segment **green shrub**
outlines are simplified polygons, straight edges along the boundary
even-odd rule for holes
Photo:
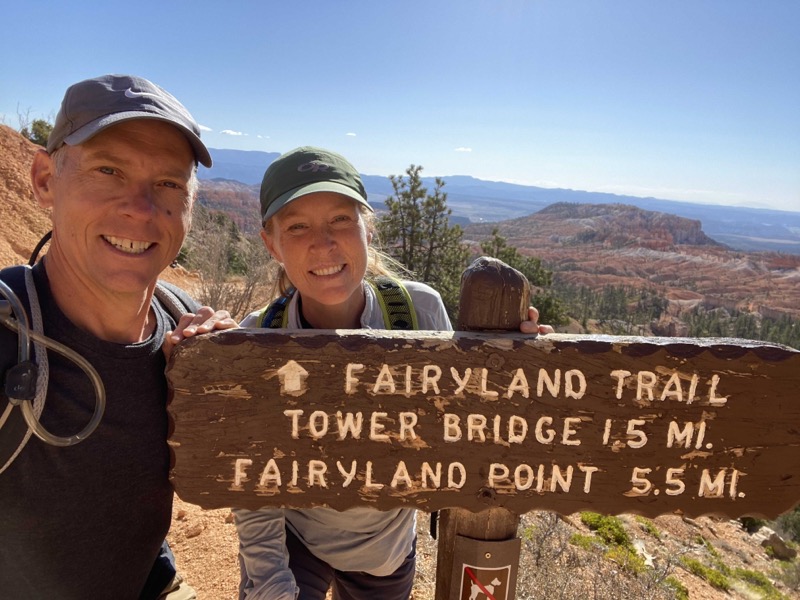
[[[675,600],[689,600],[689,592],[687,588],[679,581],[673,576],[668,576],[664,581],[665,585],[673,590],[675,595]]]
[[[523,540],[528,541],[532,540],[537,530],[537,525],[530,525],[532,526],[525,527],[522,531],[520,535]]]
[[[636,516],[635,519],[646,533],[647,533],[656,539],[660,539],[660,532],[655,525],[651,520],[640,516]]]
[[[619,565],[625,570],[635,574],[642,574],[646,569],[646,565],[643,557],[639,555],[636,551],[624,546],[613,546],[606,552],[606,557]]]
[[[800,564],[796,561],[781,561],[779,564],[779,568],[774,574],[780,581],[790,589],[794,591],[800,591]]]
[[[780,600],[786,598],[774,586],[767,576],[762,573],[748,569],[736,568],[733,572],[734,576],[760,592],[763,600]]]
[[[703,546],[709,553],[712,557],[718,561],[721,561],[721,556],[716,548],[702,535],[698,535],[695,539],[698,544]],[[723,565],[723,571],[728,570],[728,568]]]
[[[600,540],[595,536],[590,536],[579,533],[575,533],[569,537],[569,543],[585,550],[590,551],[601,544]]]
[[[771,587],[772,585],[768,578],[763,574],[759,572],[740,568],[736,568],[733,573],[737,578],[741,580],[759,587]]]
[[[707,581],[711,586],[726,592],[730,590],[730,581],[723,573],[713,568],[705,566],[698,560],[687,557],[682,557],[681,561],[685,568],[695,575]]]
[[[800,505],[798,507],[779,516],[776,522],[777,528],[787,536],[794,541],[800,542]]]
[[[709,569],[707,573],[706,579],[711,586],[726,592],[730,590],[730,581],[725,575],[718,571],[713,569]]]
[[[622,523],[618,518],[611,516],[607,516],[592,512],[581,512],[581,521],[594,532],[601,540],[610,545],[617,545],[632,548],[630,539]]]

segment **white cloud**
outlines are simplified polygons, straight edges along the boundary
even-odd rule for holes
[[[344,135],[351,137],[356,137],[357,134],[352,132],[349,132]]]
[[[199,129],[202,131],[209,131],[207,132],[213,131],[212,129],[204,125],[200,124],[198,124]]]
[[[263,136],[259,134],[257,134],[257,138],[260,139],[270,139],[270,136]]]
[[[242,136],[247,135],[242,132],[226,129],[227,130],[223,130],[219,133],[233,136]]]
[[[454,149],[457,152],[468,152],[466,153],[472,152],[472,148],[466,147],[459,147]]]

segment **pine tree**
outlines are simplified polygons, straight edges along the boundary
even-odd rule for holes
[[[377,228],[386,252],[414,274],[419,280],[432,286],[441,294],[451,318],[455,319],[460,291],[460,279],[469,257],[469,250],[462,242],[463,230],[457,225],[450,225],[449,220],[452,211],[446,205],[447,194],[442,190],[445,184],[442,179],[436,178],[433,193],[429,194],[420,177],[421,167],[412,164],[405,172],[405,176],[390,176],[395,193],[385,201],[389,212],[377,220]]]
[[[23,126],[19,133],[31,141],[41,146],[46,147],[50,135],[54,125],[43,119],[35,119],[29,126]]]

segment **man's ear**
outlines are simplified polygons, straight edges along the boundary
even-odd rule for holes
[[[39,205],[43,208],[52,208],[53,204],[54,192],[55,164],[53,159],[44,149],[40,149],[35,153],[31,169],[31,183],[34,195]]]
[[[266,230],[262,228],[260,232],[260,235],[265,246],[268,251],[273,258],[279,263],[283,263],[282,259],[274,243],[274,239]]]

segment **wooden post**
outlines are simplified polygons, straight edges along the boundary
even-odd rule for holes
[[[497,259],[482,257],[472,263],[462,275],[459,315],[456,331],[518,331],[521,321],[527,319],[527,310],[530,298],[530,285],[523,274]],[[476,513],[460,508],[452,508],[440,511],[438,527],[438,547],[435,600],[458,599],[460,592],[452,580],[455,547],[457,536],[462,536],[476,540],[499,541],[516,538],[520,517],[506,508],[492,508]],[[508,588],[506,598],[514,598],[516,590]],[[515,560],[519,563],[519,552]]]

